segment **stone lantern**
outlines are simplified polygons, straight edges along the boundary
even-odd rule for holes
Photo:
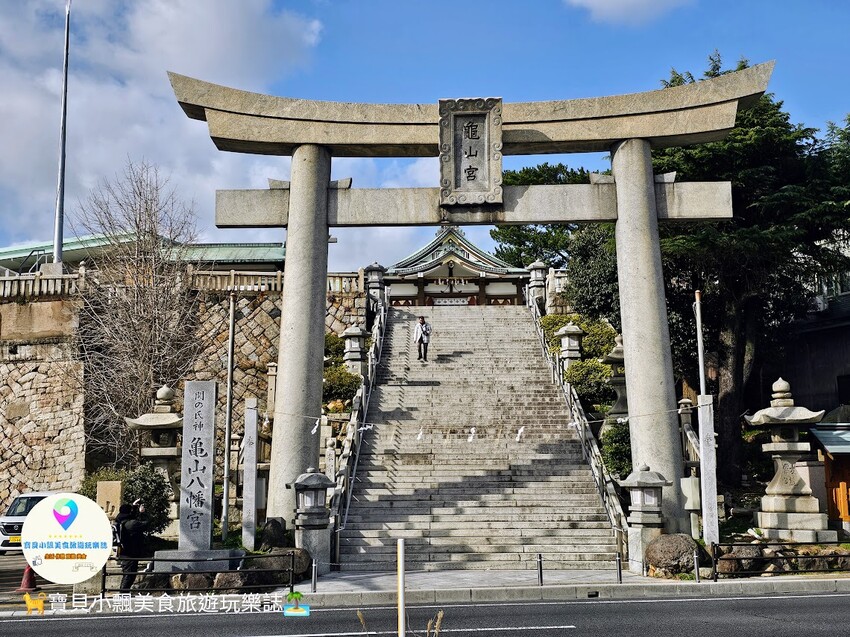
[[[343,359],[345,366],[349,372],[359,375],[364,378],[367,376],[368,368],[367,356],[365,348],[365,340],[368,333],[361,326],[351,326],[344,331],[342,335],[345,342],[345,349]]]
[[[527,269],[530,271],[530,280],[528,286],[529,301],[533,300],[537,302],[539,307],[545,307],[546,287],[546,275],[548,270],[547,266],[543,262],[538,260],[530,264]]]
[[[613,348],[601,361],[611,367],[612,372],[611,376],[606,382],[616,392],[616,401],[607,414],[604,422],[599,433],[600,435],[611,426],[611,423],[628,417],[628,401],[624,362],[623,338],[619,334],[615,336],[615,344]]]
[[[381,300],[383,296],[383,290],[385,289],[384,276],[387,269],[376,262],[364,268],[365,284],[368,296],[374,301],[377,302]]]
[[[581,346],[582,340],[586,333],[582,328],[570,322],[556,332],[555,336],[560,338],[561,346],[560,356],[562,367],[565,372],[575,363],[581,361]]]
[[[170,499],[169,516],[171,522],[161,535],[167,537],[177,537],[178,533],[177,523],[178,517],[178,509],[177,502],[180,491],[180,472],[181,448],[177,446],[177,433],[182,427],[183,417],[175,411],[173,404],[175,395],[174,390],[167,386],[162,386],[157,392],[153,411],[133,419],[124,417],[129,429],[150,434],[150,447],[141,449],[140,456],[154,466],[155,470],[165,476],[172,490]]]
[[[789,383],[781,378],[772,385],[771,407],[758,411],[753,417],[745,417],[751,425],[770,427],[772,442],[762,445],[763,451],[771,455],[775,466],[775,475],[767,487],[766,494],[761,501],[761,510],[755,514],[755,523],[769,539],[785,539],[804,542],[837,541],[837,531],[828,530],[827,514],[820,513],[819,501],[812,494],[812,488],[797,471],[796,461],[811,451],[811,443],[799,441],[799,429],[818,422],[823,418],[824,411],[814,412],[803,407],[795,406]]]
[[[330,573],[330,559],[331,555],[330,542],[330,511],[326,505],[328,489],[335,488],[335,483],[324,474],[317,471],[315,467],[310,467],[306,472],[300,475],[292,485],[296,493],[295,530],[295,539],[296,547],[306,549],[317,564],[318,574]]]
[[[658,472],[651,471],[647,465],[641,465],[638,469],[632,472],[625,480],[619,481],[620,486],[630,492],[631,503],[627,520],[630,525],[628,534],[629,556],[640,556],[642,562],[645,549],[652,540],[661,535],[664,522],[662,515],[662,500],[663,488],[672,486],[672,482],[668,480]],[[634,572],[642,572],[642,563],[630,560],[629,569]]]

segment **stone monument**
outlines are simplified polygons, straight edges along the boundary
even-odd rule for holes
[[[242,464],[243,474],[242,497],[242,545],[249,550],[255,550],[257,507],[257,479],[258,451],[257,400],[254,396],[246,398],[245,411],[244,431],[242,441]]]
[[[179,498],[179,528],[178,551],[155,551],[155,572],[169,572],[199,570],[225,570],[237,567],[238,561],[230,559],[244,555],[244,551],[228,550],[211,550],[212,541],[215,449],[215,425],[216,383],[212,381],[186,381],[184,388],[184,410],[181,448],[182,452]]]
[[[820,512],[819,502],[812,494],[812,489],[797,471],[795,464],[800,457],[811,452],[811,443],[799,441],[799,428],[819,422],[823,417],[825,411],[813,412],[803,407],[795,406],[789,383],[781,378],[772,385],[773,394],[770,407],[758,411],[753,417],[745,417],[751,425],[769,427],[771,431],[771,442],[763,445],[761,449],[772,456],[776,472],[761,500],[761,510],[755,514],[755,522],[767,538],[807,542],[837,542],[837,531],[828,530],[826,514]]]
[[[624,371],[624,355],[623,338],[619,334],[615,336],[615,344],[612,349],[601,361],[611,367],[611,377],[605,381],[616,393],[616,401],[606,415],[598,434],[599,437],[616,422],[621,419],[627,419],[629,413],[626,377]]]

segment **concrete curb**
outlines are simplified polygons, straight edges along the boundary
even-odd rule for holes
[[[617,584],[545,585],[541,587],[505,588],[466,588],[406,591],[406,599],[409,604],[437,604],[518,602],[539,601],[573,601],[591,599],[623,600],[686,597],[690,598],[701,597],[749,596],[803,593],[850,593],[850,579],[796,579],[767,581],[665,582],[654,584]],[[305,594],[304,602],[316,608],[327,608],[339,606],[358,606],[391,605],[396,603],[396,591],[370,591],[366,592],[336,592]]]
[[[615,584],[545,585],[541,587],[503,588],[460,588],[409,590],[405,594],[409,605],[435,605],[444,604],[578,601],[587,599],[626,600],[674,598],[704,598],[794,594],[809,594],[850,593],[850,578],[834,579],[802,578],[776,580],[731,580],[715,582],[660,582],[656,584]],[[396,604],[396,592],[392,590],[379,591],[358,591],[306,593],[302,602],[316,608],[391,606]],[[19,598],[3,596],[0,600],[0,606],[15,607],[9,610],[0,610],[0,618],[27,616]],[[53,615],[70,616],[72,612],[52,611],[47,610],[44,616]],[[96,614],[118,614],[118,612],[107,609]],[[285,598],[286,590],[280,592]]]

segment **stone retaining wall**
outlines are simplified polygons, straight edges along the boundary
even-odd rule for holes
[[[73,360],[68,345],[61,343],[6,344],[0,345],[0,509],[4,510],[19,493],[38,490],[77,491],[84,476],[85,439],[83,427],[83,394],[79,390],[83,372],[81,362]]]
[[[15,339],[0,337],[0,509],[5,509],[17,493],[30,490],[77,490],[83,478],[85,469],[85,441],[83,425],[82,363],[74,359],[69,337],[61,337],[43,329],[42,321],[16,321]],[[244,416],[244,397],[256,395],[261,419],[266,410],[268,363],[276,362],[280,327],[280,294],[260,294],[238,299],[235,344],[234,399],[233,430],[241,433]],[[219,390],[216,418],[221,432],[224,426],[229,302],[226,294],[207,294],[200,304],[199,337],[204,345],[195,363],[193,380],[216,380]],[[366,296],[358,293],[333,293],[327,299],[326,329],[341,334],[348,326],[366,323]],[[43,310],[62,318],[61,325],[77,328],[76,311],[68,301],[46,300],[26,303],[26,311],[38,314]],[[19,316],[22,308],[1,304]],[[6,312],[4,316],[6,329],[13,325]],[[25,333],[27,325],[38,327],[37,332]],[[219,440],[219,457],[224,452]]]

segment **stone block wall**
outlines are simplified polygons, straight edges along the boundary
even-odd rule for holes
[[[82,381],[84,371],[72,348],[73,334],[78,327],[76,309],[70,301],[52,299],[31,302],[24,305],[1,304],[0,333],[0,510],[5,509],[17,493],[32,490],[76,491],[85,473],[85,444]],[[237,304],[235,352],[233,432],[239,434],[244,420],[244,398],[250,395],[256,396],[261,419],[266,410],[268,363],[276,362],[280,327],[280,294],[267,294],[239,298]],[[218,383],[217,425],[222,432],[224,427],[229,301],[227,295],[210,293],[199,305],[199,333],[202,349],[194,364],[193,379],[214,380]],[[326,329],[340,334],[349,326],[366,324],[366,298],[364,294],[336,293],[327,295]],[[178,387],[178,398],[182,400],[182,387]],[[218,455],[224,453],[220,439]]]
[[[356,325],[366,328],[366,307],[367,299],[365,294],[328,294],[327,301],[327,310],[325,322],[327,331],[340,335],[349,327]]]
[[[76,491],[83,480],[85,468],[85,439],[83,425],[83,395],[80,389],[83,371],[81,363],[73,358],[69,346],[64,342],[16,344],[5,342],[0,345],[0,509],[5,510],[15,496],[23,492],[41,490]]]
[[[267,380],[268,364],[277,362],[280,327],[280,297],[277,293],[237,298],[236,307],[236,324],[234,344],[234,370],[232,431],[241,436],[244,419],[245,397],[252,396],[257,397],[260,425],[268,409],[267,402],[268,387]],[[216,417],[218,432],[224,432],[226,410],[227,348],[229,321],[229,297],[225,294],[216,295],[210,294],[199,304],[200,322],[200,338],[204,347],[194,363],[193,380],[215,380],[218,386]],[[366,294],[328,294],[325,323],[327,331],[339,334],[352,325],[366,325]],[[217,441],[217,458],[221,459],[223,452],[223,438]],[[182,387],[178,387],[178,400],[182,399]],[[182,410],[182,403],[176,406]]]

